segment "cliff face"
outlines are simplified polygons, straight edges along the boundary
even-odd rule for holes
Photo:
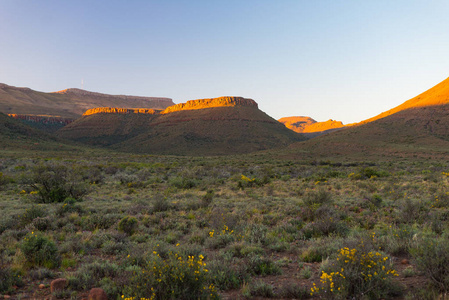
[[[86,116],[101,113],[123,114],[130,114],[134,113],[143,114],[158,114],[161,110],[150,109],[144,108],[124,108],[104,107],[97,107],[99,108],[95,108],[87,110],[82,116]]]
[[[74,121],[74,119],[68,118],[53,117],[49,116],[31,115],[12,114],[8,114],[10,117],[21,120],[31,122],[46,124],[59,124],[63,126],[67,125]]]
[[[217,98],[213,98],[194,100],[187,101],[187,102],[171,106],[162,111],[161,114],[165,114],[170,113],[177,111],[188,110],[195,110],[207,108],[219,107],[241,106],[258,108],[257,104],[254,100],[240,97],[221,97]]]

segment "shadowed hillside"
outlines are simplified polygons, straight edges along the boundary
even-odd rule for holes
[[[73,144],[72,146],[70,141],[68,144],[58,138],[26,125],[19,121],[0,112],[0,150],[7,151],[2,153],[4,154],[9,151],[17,153],[22,151],[26,151],[30,150],[35,151],[58,151],[62,150],[69,151],[79,148]]]
[[[220,98],[196,100],[170,107],[160,113],[137,113],[123,109],[116,109],[117,113],[108,113],[104,109],[95,114],[86,115],[59,131],[60,136],[93,145],[104,145],[117,150],[142,153],[174,154],[181,155],[215,155],[245,153],[285,146],[295,141],[303,139],[301,136],[289,130],[284,126],[258,109],[256,101],[239,97],[222,97]]]
[[[449,78],[425,92],[388,111],[348,128],[301,143],[297,143],[290,146],[287,152],[296,157],[319,158],[341,158],[346,157],[363,159],[378,158],[416,157],[431,158],[436,157],[443,158],[449,156]]]
[[[49,116],[75,119],[81,116],[86,110],[97,107],[116,107],[139,108],[164,109],[174,104],[171,99],[167,98],[153,97],[143,97],[120,95],[111,95],[96,93],[78,89],[67,89],[62,91],[51,93],[47,93],[35,91],[28,88],[20,88],[11,86],[4,84],[0,84],[0,112],[7,114],[30,115],[45,115]]]

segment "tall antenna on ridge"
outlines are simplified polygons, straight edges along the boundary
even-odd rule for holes
[[[81,89],[85,90],[84,89],[84,79],[82,79],[81,82]]]

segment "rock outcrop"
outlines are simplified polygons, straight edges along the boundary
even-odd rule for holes
[[[161,114],[165,114],[174,112],[178,111],[189,110],[195,110],[207,108],[220,107],[225,107],[242,106],[249,107],[258,108],[258,104],[254,100],[246,98],[238,97],[217,97],[219,98],[214,98],[194,100],[187,101],[187,102],[171,106],[162,111]]]
[[[119,114],[130,114],[134,113],[139,114],[156,114],[160,112],[161,110],[150,109],[144,108],[126,108],[106,107],[96,107],[98,108],[93,108],[86,111],[82,116],[86,116],[100,113]]]

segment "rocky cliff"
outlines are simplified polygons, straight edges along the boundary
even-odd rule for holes
[[[98,108],[89,109],[82,115],[85,116],[101,113],[123,114],[130,114],[134,113],[143,114],[156,114],[160,112],[161,110],[150,109],[144,108],[125,108],[105,107],[96,107]]]
[[[207,108],[220,107],[225,107],[240,106],[258,108],[258,104],[254,100],[246,98],[240,97],[220,97],[214,98],[193,100],[187,101],[188,102],[171,106],[162,111],[161,114],[165,114],[170,113],[177,111],[190,110],[195,110]]]

